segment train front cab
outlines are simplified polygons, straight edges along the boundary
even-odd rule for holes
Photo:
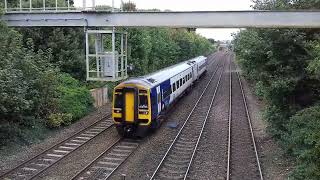
[[[124,136],[144,136],[147,132],[151,123],[151,108],[150,93],[150,89],[135,85],[131,84],[126,84],[122,86],[119,85],[115,88],[113,94],[113,101],[112,114],[113,120],[119,133]]]

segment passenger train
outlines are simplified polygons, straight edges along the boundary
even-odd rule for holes
[[[145,76],[129,79],[121,83],[115,87],[113,93],[112,114],[113,120],[119,134],[123,136],[144,136],[151,129],[155,129],[160,126],[163,115],[172,107],[173,103],[183,95],[187,91],[191,89],[193,84],[206,72],[207,58],[203,56],[200,56],[166,68]]]

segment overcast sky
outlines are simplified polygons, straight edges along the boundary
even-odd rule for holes
[[[252,4],[251,0],[132,0],[130,1],[136,4],[138,9],[154,9],[154,8],[162,10],[185,11],[214,11],[237,10],[251,10],[250,4],[251,6]],[[231,33],[239,30],[237,29],[206,29],[200,28],[196,31],[207,38],[213,38],[217,40],[228,40],[232,39]],[[113,0],[95,0],[97,5],[111,5]],[[75,0],[75,6],[82,7],[83,3],[83,0]],[[114,0],[115,4],[115,7],[120,7],[121,0]],[[92,0],[86,0],[87,4],[87,7],[90,7]],[[123,2],[128,2],[129,0],[123,0]]]

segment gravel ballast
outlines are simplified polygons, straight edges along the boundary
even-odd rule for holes
[[[57,130],[50,133],[47,138],[36,143],[26,146],[6,147],[0,150],[0,173],[1,174],[15,167],[19,164],[31,158],[45,150],[55,144],[71,136],[80,130],[105,117],[111,113],[111,108],[110,104],[106,104],[108,105],[103,106],[92,112],[88,115],[69,126]]]

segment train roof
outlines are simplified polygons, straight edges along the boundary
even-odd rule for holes
[[[203,56],[199,56],[199,57],[194,58],[187,61],[182,62],[168,67],[157,71],[150,74],[134,78],[128,79],[128,80],[121,83],[122,84],[138,84],[144,86],[148,88],[151,88],[166,80],[167,80],[176,75],[188,69],[192,67],[190,66],[205,59],[207,58]]]

